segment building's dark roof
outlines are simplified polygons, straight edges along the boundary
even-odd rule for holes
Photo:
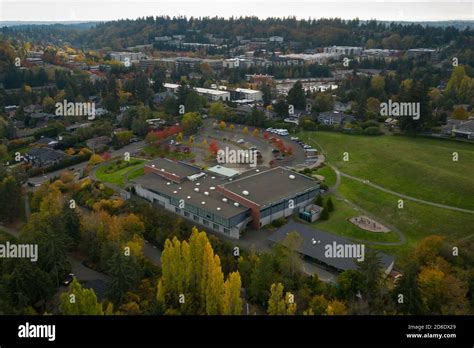
[[[284,240],[288,233],[295,231],[299,233],[303,239],[303,243],[299,252],[302,254],[341,271],[352,269],[357,269],[358,260],[351,258],[330,258],[325,256],[325,246],[334,242],[338,244],[354,244],[354,243],[344,238],[325,232],[316,229],[311,226],[290,221],[289,223],[285,225],[269,237],[268,239],[275,243],[279,243]],[[394,261],[394,257],[381,253],[377,253],[385,270],[389,269],[389,268]],[[365,247],[365,252],[367,252],[367,244]]]
[[[36,144],[41,145],[47,145],[51,143],[58,142],[54,139],[50,138],[42,138],[37,141],[36,140]]]
[[[160,176],[154,173],[151,173],[132,180],[146,189],[172,197],[174,197],[179,200],[183,199],[185,203],[189,203],[196,207],[225,218],[230,218],[248,210],[245,206],[239,205],[238,207],[234,206],[234,202],[230,200],[226,202],[222,201],[224,195],[216,191],[218,185],[223,183],[223,179],[217,176],[208,175],[200,178],[193,182],[188,180],[179,183],[175,183]],[[199,192],[195,192],[195,188],[199,188]],[[209,195],[204,194],[208,191]]]
[[[256,170],[252,170],[254,173],[234,180],[223,185],[224,188],[236,194],[261,206],[263,206],[281,201],[285,199],[296,195],[319,187],[318,183],[312,179],[306,176],[282,167],[277,167],[269,170],[256,172]],[[244,195],[245,190],[248,194]]]
[[[474,132],[474,120],[470,120],[470,121],[465,122],[458,126],[456,130],[455,128],[455,131],[465,132],[469,133],[470,132]]]
[[[66,156],[66,154],[60,151],[57,151],[50,148],[40,147],[35,147],[28,151],[27,155],[30,156],[39,158],[42,162],[50,161],[54,161],[55,160],[60,159]]]
[[[354,119],[354,116],[346,114],[342,112],[333,111],[329,111],[327,112],[321,112],[318,117],[318,119],[330,119],[330,118],[334,119],[345,120],[345,119],[352,120]]]
[[[181,178],[185,178],[185,177],[200,173],[202,171],[199,167],[188,164],[184,162],[176,161],[164,158],[158,158],[147,163],[147,166],[154,168],[158,170],[164,170],[165,172],[173,174],[178,176]]]

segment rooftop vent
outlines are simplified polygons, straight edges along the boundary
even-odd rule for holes
[[[171,186],[171,182],[167,182],[168,187],[170,184]]]
[[[223,199],[222,197],[222,201],[226,203],[228,202],[228,199],[224,197]]]
[[[200,183],[198,182],[197,181],[196,186],[200,186]]]
[[[207,203],[204,201],[202,201],[201,204],[204,205]]]
[[[176,189],[175,191],[173,191],[174,194],[178,194],[177,193]]]
[[[214,179],[217,177],[213,176],[210,178],[214,180]]]
[[[248,194],[250,193],[246,190],[242,191],[242,194],[246,196],[250,195]]]
[[[191,199],[191,196],[187,196],[187,199]]]
[[[155,168],[155,166],[156,165],[152,164],[152,168]]]
[[[234,205],[235,207],[239,207],[239,203],[238,202],[234,202]]]
[[[209,196],[209,192],[205,191],[204,194],[204,195]]]
[[[183,189],[181,188],[183,187],[178,187],[179,190]]]
[[[295,175],[291,174],[290,176],[289,174],[289,179],[294,180],[295,179]]]
[[[194,190],[195,192],[199,192],[199,188],[196,187]]]
[[[210,190],[215,190],[215,188],[216,187],[212,186],[211,185]]]
[[[219,207],[215,208],[219,211],[221,210],[221,207]]]
[[[165,170],[166,169],[162,168],[161,171],[164,172]]]

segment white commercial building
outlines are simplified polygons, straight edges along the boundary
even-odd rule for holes
[[[247,100],[258,101],[262,101],[263,97],[263,95],[261,91],[257,90],[240,88],[236,88],[235,91],[239,100]]]

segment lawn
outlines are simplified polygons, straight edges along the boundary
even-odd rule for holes
[[[355,210],[345,202],[339,200],[335,197],[331,195],[331,199],[334,205],[335,209],[330,215],[329,220],[324,221],[320,219],[312,224],[317,229],[352,239],[357,240],[375,242],[398,242],[399,238],[396,233],[392,232],[384,233],[375,233],[363,230],[348,221],[348,219],[355,216],[362,215],[362,213]],[[326,201],[327,197],[324,198]]]
[[[404,234],[407,239],[407,243],[401,246],[387,247],[376,247],[396,256],[401,257],[405,256],[409,251],[413,249],[420,240],[430,235],[440,235],[445,236],[447,241],[452,242],[454,247],[456,241],[466,236],[474,234],[474,214],[465,213],[453,211],[405,200],[403,209],[398,208],[398,197],[370,187],[362,183],[346,178],[342,178],[338,192],[345,197],[362,208],[381,218],[389,224],[396,227]]]
[[[327,166],[323,166],[325,167],[320,168],[315,172],[312,173],[323,176],[324,176],[325,180],[324,179],[324,183],[330,187],[334,186],[336,182],[336,175],[334,171],[331,167]]]
[[[370,181],[393,191],[433,202],[474,210],[474,145],[470,144],[444,140],[385,135],[375,137],[350,135],[334,132],[303,132],[298,136],[309,144],[324,151],[330,163],[336,166],[343,172]],[[453,152],[457,152],[459,156],[459,162],[453,162]],[[343,161],[344,152],[349,153],[349,161]]]
[[[145,174],[144,172],[144,168],[143,167],[139,168],[139,169],[132,172],[128,175],[128,180],[131,181],[136,178],[141,176]]]
[[[123,161],[119,162],[118,161],[99,167],[96,172],[96,175],[99,180],[117,185],[121,187],[125,187],[125,179],[129,173],[131,173],[139,169],[144,167],[145,160],[132,159],[127,162]]]

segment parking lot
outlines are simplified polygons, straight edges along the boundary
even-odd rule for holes
[[[205,138],[209,144],[213,139],[218,143],[219,149],[227,148],[235,150],[243,149],[250,150],[258,150],[262,156],[258,163],[259,166],[273,166],[278,165],[298,168],[302,168],[307,165],[307,158],[303,147],[301,146],[288,135],[284,136],[275,134],[269,132],[271,138],[280,139],[286,148],[292,146],[292,155],[282,156],[275,145],[263,138],[263,133],[267,130],[263,129],[259,129],[259,135],[254,137],[253,132],[254,128],[248,127],[249,131],[246,135],[243,131],[244,126],[236,124],[233,131],[226,129],[222,130],[217,126],[215,120],[207,119],[201,128],[199,133],[195,137],[195,143],[201,143]],[[205,160],[208,155],[208,151],[204,148],[192,148],[196,155],[196,163],[209,165],[209,162]],[[248,164],[226,164],[226,166],[239,170],[248,170]]]

